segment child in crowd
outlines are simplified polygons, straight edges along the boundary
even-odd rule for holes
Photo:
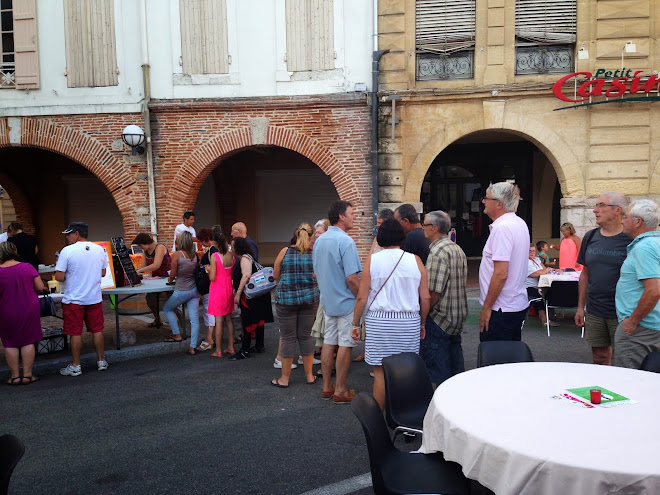
[[[541,240],[536,243],[538,253],[538,257],[539,257],[543,266],[548,267],[556,267],[556,262],[550,259],[547,253],[549,249],[549,245],[545,240]]]

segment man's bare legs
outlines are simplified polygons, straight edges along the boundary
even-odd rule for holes
[[[351,361],[352,347],[348,347],[338,346],[336,362],[336,378],[335,395],[340,396],[346,395],[347,390],[346,383]],[[326,373],[324,368],[324,370],[324,384]],[[330,367],[330,373],[333,371]]]

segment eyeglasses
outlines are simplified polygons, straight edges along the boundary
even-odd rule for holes
[[[425,227],[432,227],[435,225],[433,224],[427,223],[423,223],[422,226]]]
[[[484,201],[491,200],[496,201],[500,201],[499,199],[495,198],[489,198],[484,196],[484,197],[481,198],[482,203]]]
[[[597,203],[595,206],[595,208],[601,209],[605,207],[614,207],[612,208],[621,207],[618,205],[601,203]]]

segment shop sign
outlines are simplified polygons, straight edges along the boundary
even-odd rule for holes
[[[569,74],[557,80],[553,87],[553,94],[562,101],[580,104],[554,109],[558,110],[598,104],[634,101],[647,101],[660,100],[658,93],[658,87],[660,80],[657,74],[643,75],[643,71],[635,71],[623,68],[615,70],[597,69],[595,73],[589,72],[577,72]],[[563,85],[575,78],[579,86],[573,93],[568,95],[563,92]],[[614,100],[607,100],[593,101],[594,97],[618,98]],[[581,81],[577,80],[580,76],[587,80]],[[650,93],[656,93],[656,96],[649,96]],[[640,95],[625,97],[623,95]]]

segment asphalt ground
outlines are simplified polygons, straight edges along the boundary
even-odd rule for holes
[[[0,389],[0,433],[14,433],[26,444],[26,454],[14,472],[9,490],[13,494],[120,494],[135,493],[182,494],[193,493],[232,494],[373,493],[369,485],[369,464],[364,435],[349,406],[320,400],[321,384],[306,385],[301,368],[293,371],[290,389],[273,388],[268,382],[280,374],[272,365],[278,339],[277,324],[269,324],[266,330],[266,353],[239,362],[212,358],[209,351],[192,357],[184,353],[185,345],[156,343],[149,346],[137,346],[109,355],[110,369],[99,373],[87,357],[80,377],[65,377],[45,372],[36,384],[15,387],[3,385]],[[527,321],[522,338],[530,346],[536,361],[590,362],[590,352],[568,312],[560,327],[554,328],[550,339],[536,318]],[[462,338],[467,370],[476,367],[478,302],[470,300],[471,312]],[[360,391],[371,391],[370,367],[364,363],[352,364],[348,385]],[[145,356],[139,349],[150,347],[152,353],[166,354],[125,361],[132,351],[134,357]],[[473,495],[491,493],[474,482]],[[396,446],[408,451],[420,444],[405,444],[399,439]]]

